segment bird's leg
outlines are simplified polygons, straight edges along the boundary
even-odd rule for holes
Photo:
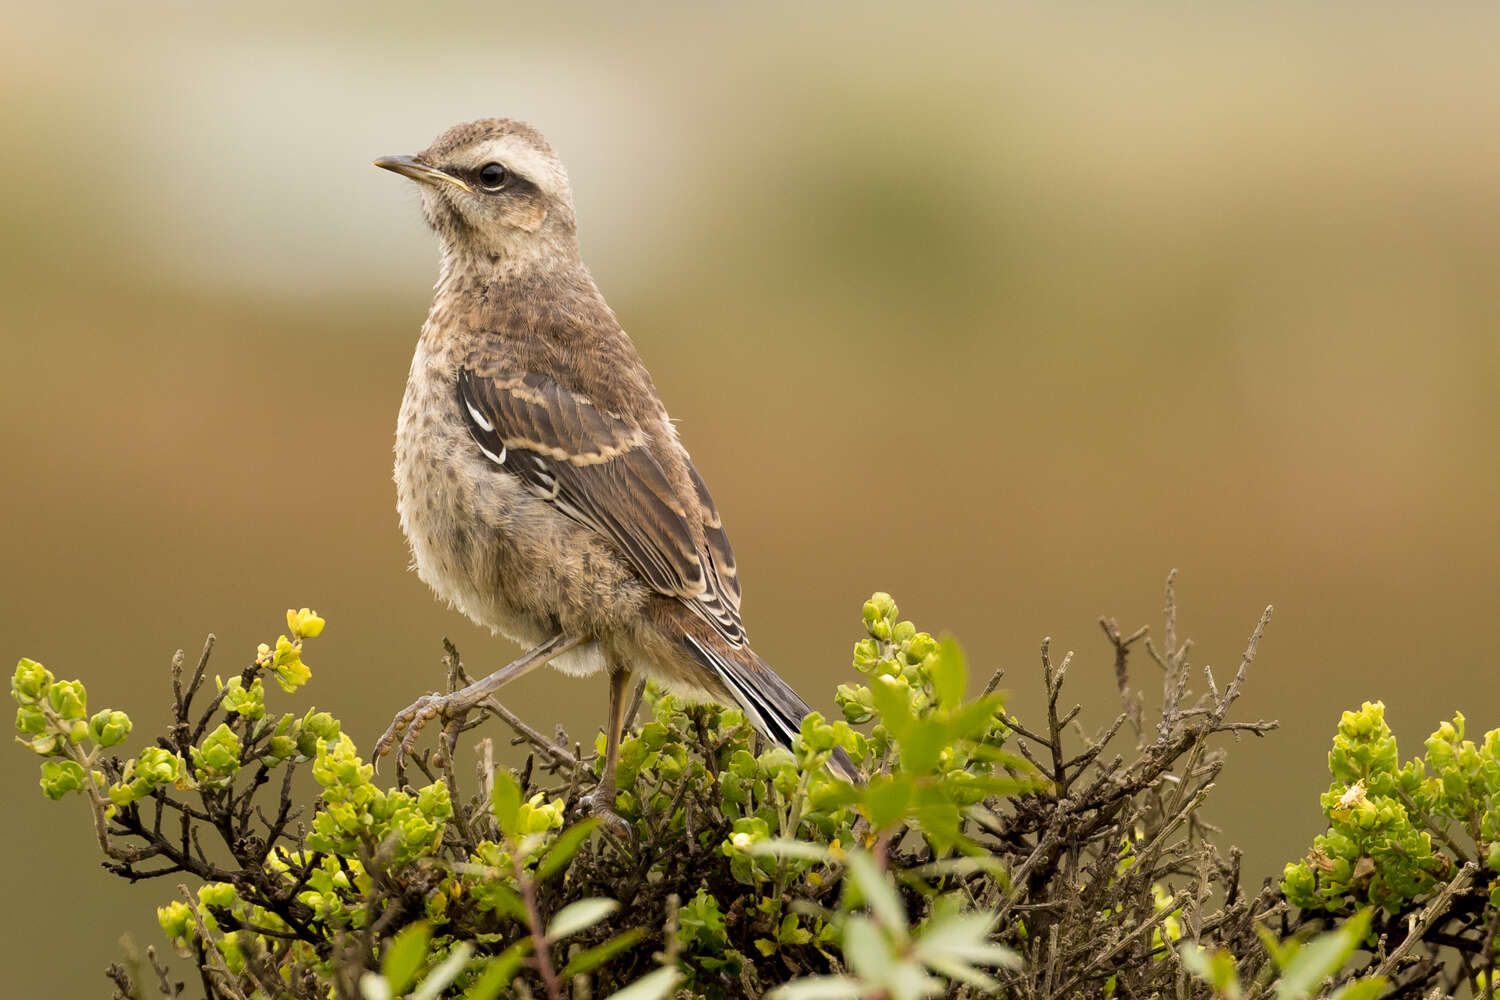
[[[617,669],[610,673],[610,704],[607,725],[605,754],[599,784],[593,792],[583,798],[582,803],[589,812],[622,838],[629,838],[630,826],[614,812],[616,793],[616,772],[625,714],[625,694],[633,677],[630,669]]]
[[[375,744],[373,757],[377,760],[389,751],[399,737],[398,760],[412,750],[422,727],[439,715],[449,719],[460,719],[468,712],[482,703],[495,691],[509,682],[545,664],[550,660],[585,641],[582,637],[565,634],[559,634],[534,648],[510,664],[460,690],[444,695],[432,693],[423,696],[396,715],[388,728]]]

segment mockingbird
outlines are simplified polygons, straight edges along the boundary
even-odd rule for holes
[[[456,723],[504,684],[548,662],[568,674],[607,673],[611,682],[605,760],[598,788],[587,804],[594,813],[611,818],[625,694],[637,669],[690,698],[737,705],[765,738],[789,746],[809,706],[748,645],[740,614],[741,587],[730,543],[709,491],[683,447],[642,361],[580,259],[573,202],[566,172],[543,136],[520,121],[487,119],[451,127],[419,155],[378,158],[374,163],[419,183],[424,217],[441,241],[440,275],[410,370],[397,428],[395,470],[400,518],[419,576],[442,598],[474,620],[530,649],[518,660],[459,692],[426,695],[397,715],[376,746],[377,759],[397,742],[407,751],[426,722],[441,715],[456,738]],[[831,765],[841,776],[855,780],[853,764],[841,751]]]

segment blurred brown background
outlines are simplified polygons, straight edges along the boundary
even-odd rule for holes
[[[1478,732],[1498,723],[1492,641],[1500,576],[1500,320],[1500,63],[1494,61],[1495,11],[1164,8],[1149,17],[1069,4],[1040,11],[886,8],[640,11],[381,1],[346,10],[260,3],[244,13],[155,4],[15,8],[0,38],[3,328],[0,651],[88,681],[92,707],[127,707],[143,729],[165,717],[169,654],[216,630],[224,675],[280,630],[285,606],[314,605],[331,623],[309,650],[312,701],[337,713],[366,747],[394,710],[437,683],[444,634],[487,670],[515,652],[441,607],[407,568],[388,469],[396,407],[437,264],[410,185],[369,166],[374,155],[414,151],[457,120],[506,113],[542,127],[572,169],[586,259],[644,355],[728,521],[747,583],[746,614],[759,648],[819,707],[830,708],[868,592],[889,589],[924,628],[956,632],[980,672],[1003,664],[1019,712],[1036,709],[1035,647],[1044,634],[1081,653],[1069,689],[1100,723],[1112,713],[1112,677],[1096,616],[1157,625],[1164,574],[1179,566],[1184,625],[1205,661],[1229,672],[1261,607],[1278,606],[1241,711],[1283,720],[1274,738],[1237,749],[1210,812],[1246,851],[1248,877],[1275,874],[1318,831],[1324,755],[1340,710],[1384,697],[1408,755],[1444,715],[1462,706]],[[173,880],[128,888],[99,870],[82,803],[41,798],[33,759],[18,747],[3,753],[4,964],[14,996],[99,996],[122,930],[159,944],[151,909],[173,893]],[[518,710],[585,736],[603,718],[604,686],[541,674],[507,692]]]

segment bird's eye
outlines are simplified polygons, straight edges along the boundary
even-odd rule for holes
[[[479,172],[479,179],[482,186],[490,190],[497,190],[504,186],[509,177],[508,171],[501,163],[492,162],[484,165]]]

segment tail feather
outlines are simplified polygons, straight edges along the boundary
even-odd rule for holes
[[[701,640],[688,633],[682,639],[694,657],[721,680],[757,731],[776,744],[789,750],[799,734],[802,720],[811,710],[795,691],[761,658],[747,646],[731,649],[721,648],[721,643]],[[854,783],[861,783],[861,778],[851,759],[842,748],[835,748],[827,764],[837,776]]]

